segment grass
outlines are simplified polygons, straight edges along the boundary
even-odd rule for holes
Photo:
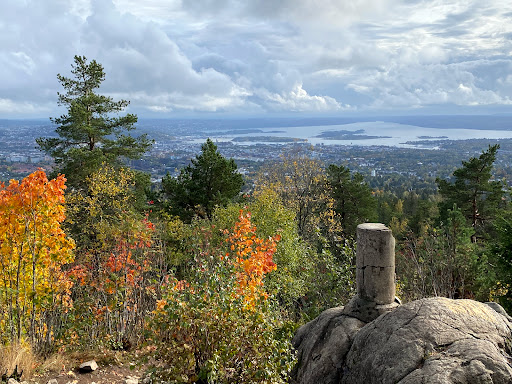
[[[36,366],[37,360],[29,345],[24,343],[19,344],[12,344],[5,346],[0,346],[0,376],[7,371],[7,375],[11,375],[16,367],[19,372],[23,371],[23,378],[31,377]]]

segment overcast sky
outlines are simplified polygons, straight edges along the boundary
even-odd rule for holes
[[[57,72],[69,77],[74,55],[83,55],[102,64],[107,75],[99,92],[132,101],[128,110],[143,116],[168,117],[188,115],[208,116],[280,114],[305,114],[336,115],[394,113],[435,113],[512,112],[512,0],[136,0],[0,0],[0,118],[56,116],[63,111],[57,107],[57,92],[62,90],[57,80]]]

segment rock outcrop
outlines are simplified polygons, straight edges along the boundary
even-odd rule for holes
[[[512,360],[510,356],[512,345],[512,324],[503,309],[495,303],[488,305],[470,300],[454,300],[443,298],[428,298],[405,304],[368,322],[351,316],[349,311],[341,307],[327,310],[316,319],[300,328],[292,342],[298,352],[298,363],[293,372],[291,382],[300,384],[317,383],[369,384],[374,383],[384,384],[389,383],[410,384],[417,383],[472,384],[483,383],[512,384]]]
[[[356,334],[366,323],[354,317],[350,317],[343,313],[343,307],[325,310],[318,318],[299,328],[293,340],[293,345],[298,351],[298,358],[299,362],[292,373],[293,383],[339,383],[345,358],[350,349]]]
[[[382,224],[368,223],[357,226],[356,280],[357,284],[357,295],[344,307],[333,308],[324,312],[315,320],[299,328],[292,342],[298,354],[298,362],[291,374],[290,382],[294,384],[414,384],[418,383],[427,384],[512,384],[512,318],[496,303],[481,303],[470,300],[454,300],[443,298],[428,298],[401,305],[395,294],[394,271],[395,267],[394,248],[395,242],[390,230]]]

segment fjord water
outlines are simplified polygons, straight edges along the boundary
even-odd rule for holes
[[[435,149],[440,140],[488,139],[492,140],[512,138],[512,117],[495,119],[493,116],[479,117],[481,126],[468,123],[469,116],[462,116],[458,119],[450,118],[445,121],[427,121],[418,118],[417,125],[412,117],[407,119],[408,124],[391,121],[357,121],[340,124],[315,124],[315,118],[295,126],[293,120],[281,120],[273,119],[261,120],[258,125],[254,120],[247,120],[248,124],[243,120],[229,121],[231,120],[202,121],[198,130],[193,134],[195,142],[199,143],[209,137],[218,141],[230,141],[237,137],[236,143],[243,145],[271,142],[268,137],[302,139],[313,145],[321,144],[328,145],[379,146],[428,148]],[[467,125],[471,128],[458,128]],[[506,123],[510,119],[510,126]],[[429,128],[428,123],[434,126]],[[263,138],[260,142],[257,137]]]

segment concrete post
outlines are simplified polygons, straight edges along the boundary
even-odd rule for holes
[[[357,230],[356,274],[357,292],[360,298],[374,302],[378,305],[392,304],[395,300],[395,240],[390,229],[382,224],[373,223],[359,224]]]
[[[395,297],[395,240],[390,229],[382,224],[370,223],[357,225],[356,275],[357,293],[343,309],[343,313],[347,315],[368,323],[372,321],[381,315],[391,311],[401,304],[399,299]]]

